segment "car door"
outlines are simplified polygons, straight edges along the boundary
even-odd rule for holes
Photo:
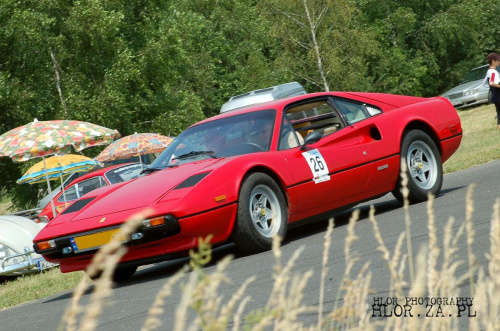
[[[399,174],[399,163],[400,158],[398,150],[393,149],[394,145],[394,141],[388,141],[388,139],[394,139],[394,136],[389,137],[384,136],[383,127],[387,134],[387,129],[395,125],[383,121],[387,120],[381,116],[383,113],[379,107],[362,102],[345,98],[335,97],[331,101],[335,106],[344,116],[347,123],[355,129],[362,142],[364,157],[365,155],[365,162],[372,164],[369,179],[359,199],[366,199],[392,190]]]
[[[290,221],[314,215],[352,203],[365,187],[370,175],[371,167],[367,157],[367,148],[366,144],[355,127],[348,123],[344,114],[340,112],[330,98],[313,98],[299,104],[293,104],[285,107],[280,137],[280,152],[292,171],[294,183],[287,188],[290,201]],[[315,143],[309,144],[303,149],[299,146],[287,146],[281,143],[289,134],[292,129],[304,139],[309,133],[317,131],[322,135],[321,139]]]

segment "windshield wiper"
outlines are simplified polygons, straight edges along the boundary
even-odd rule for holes
[[[162,168],[158,168],[152,167],[154,168],[149,167],[144,169],[139,173],[142,174],[155,172],[161,170],[162,170]]]
[[[196,156],[205,154],[208,155],[213,158],[217,158],[217,156],[212,154],[215,152],[213,151],[191,151],[191,152],[184,154],[178,156],[173,158],[172,160],[176,160],[183,159]]]

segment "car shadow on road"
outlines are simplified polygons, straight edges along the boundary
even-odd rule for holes
[[[323,232],[326,232],[330,218],[334,218],[334,227],[337,228],[345,226],[348,224],[354,210],[359,209],[360,212],[358,222],[368,220],[369,216],[370,207],[372,204],[375,208],[375,215],[380,215],[400,208],[403,206],[397,200],[393,199],[389,201],[376,202],[378,203],[361,205],[340,213],[331,215],[321,219],[309,222],[306,224],[295,227],[289,230],[285,239],[281,246],[285,246],[289,243],[303,238]]]

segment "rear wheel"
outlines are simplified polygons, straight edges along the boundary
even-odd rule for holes
[[[238,248],[245,253],[253,253],[268,250],[272,248],[273,237],[277,235],[282,238],[286,235],[288,218],[286,204],[284,196],[280,188],[272,178],[263,173],[253,173],[246,178],[243,183],[240,190],[238,205],[238,214],[233,231],[232,238]]]
[[[408,184],[409,194],[408,198],[410,203],[421,202],[427,200],[429,192],[435,196],[439,193],[442,185],[443,177],[443,172],[441,158],[438,150],[434,142],[425,132],[418,130],[412,130],[405,134],[401,149],[401,160],[406,163],[407,169],[406,174],[408,178]],[[404,202],[404,198],[402,192],[402,178],[400,174],[396,187],[392,193],[400,202]]]

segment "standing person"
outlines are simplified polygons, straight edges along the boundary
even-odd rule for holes
[[[500,55],[496,53],[490,53],[486,58],[490,65],[486,75],[486,79],[490,87],[490,91],[491,97],[490,102],[495,104],[497,116],[497,123],[499,131],[500,129],[500,78],[498,73],[497,68],[500,64]]]

